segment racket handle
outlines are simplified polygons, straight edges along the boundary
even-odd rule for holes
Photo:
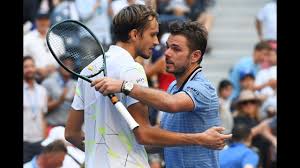
[[[131,130],[132,130],[140,125],[134,120],[134,119],[125,107],[118,99],[114,94],[109,94],[111,95],[108,95],[111,101],[114,105],[116,108],[121,114],[128,124]]]

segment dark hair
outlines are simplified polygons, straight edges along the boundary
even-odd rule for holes
[[[229,86],[232,86],[232,84],[229,80],[225,79],[221,81],[220,82],[218,88],[218,92],[220,93],[222,89],[223,89]]]
[[[141,5],[135,4],[124,8],[113,18],[113,31],[115,36],[115,40],[118,41],[127,42],[129,39],[129,32],[134,29],[136,29],[142,34],[144,30],[144,29],[148,27],[149,23],[153,18],[157,19],[158,16],[156,12],[150,8],[144,5]]]
[[[235,141],[240,141],[245,140],[250,136],[251,132],[251,126],[245,123],[240,122],[236,122],[235,121],[234,126],[232,130],[232,140]]]
[[[61,140],[56,140],[54,141],[48,145],[43,149],[42,154],[56,152],[62,152],[67,153],[67,149],[63,141]]]
[[[188,46],[191,52],[196,50],[200,50],[201,52],[201,56],[199,62],[200,63],[201,62],[206,49],[207,43],[208,33],[205,27],[199,23],[195,21],[194,22],[190,21],[181,22],[177,21],[176,22],[172,22],[169,26],[169,30],[172,35],[182,35],[187,38],[188,44]]]
[[[266,41],[263,41],[259,42],[255,45],[254,50],[257,51],[266,50],[264,49],[268,50],[272,50],[272,48],[270,44]]]
[[[28,60],[33,60],[31,61],[35,62],[33,58],[34,57],[28,56],[24,56],[23,59],[23,63]]]

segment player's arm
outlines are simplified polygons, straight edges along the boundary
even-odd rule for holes
[[[65,139],[75,146],[83,151],[84,151],[84,144],[83,142],[84,138],[84,134],[82,130],[82,126],[84,121],[84,114],[83,110],[76,110],[72,108],[71,108],[69,112],[69,114],[65,129]]]
[[[180,112],[185,111],[190,112],[188,111],[193,111],[195,106],[192,99],[186,94],[184,93],[180,93],[173,95],[169,94],[166,92],[155,89],[148,88],[135,84],[134,85],[134,86],[129,95],[129,96],[142,102],[143,103],[153,107],[159,110],[170,112]],[[99,91],[103,94],[106,95],[109,93],[117,93],[121,92],[121,89],[123,81],[121,80],[117,80],[106,77],[104,78],[96,79],[96,80],[92,82],[92,86],[95,86],[95,89]]]
[[[221,127],[213,127],[209,129],[202,133],[180,133],[167,131],[162,129],[158,127],[154,127],[150,125],[148,117],[148,110],[147,106],[139,102],[128,107],[128,110],[133,117],[139,124],[140,126],[134,129],[133,131],[138,142],[139,143],[145,145],[171,146],[184,145],[202,145],[210,148],[217,149],[222,149],[225,145],[225,140],[232,137],[230,135],[224,135],[220,133],[225,129]]]

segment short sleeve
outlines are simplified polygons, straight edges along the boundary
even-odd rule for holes
[[[123,71],[121,75],[120,75],[122,80],[130,81],[130,82],[146,87],[148,87],[148,83],[147,78],[145,72],[143,68],[140,64],[136,63],[135,62],[135,66],[131,68],[129,68]],[[139,101],[128,96],[127,95],[123,103],[125,103],[127,106],[128,107],[131,105],[136,103],[139,102]]]
[[[75,90],[75,94],[71,107],[76,110],[83,110],[84,108],[83,93],[84,93],[83,90],[84,92],[83,87],[83,80],[79,78],[78,79]]]
[[[184,92],[190,96],[193,101],[195,106],[194,110],[201,109],[206,109],[210,108],[212,100],[214,97],[218,101],[215,89],[212,86],[208,85],[202,84],[199,82],[195,81],[191,81],[187,83],[183,90]]]
[[[259,162],[259,158],[257,154],[255,152],[251,151],[250,151],[246,153],[245,156],[242,161],[242,167],[244,167],[246,165],[252,165],[253,167],[257,167]]]

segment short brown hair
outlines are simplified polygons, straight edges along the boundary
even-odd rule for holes
[[[149,25],[149,21],[150,21],[155,18],[156,20],[158,16],[156,12],[150,8],[144,5],[141,5],[135,4],[124,8],[113,18],[113,31],[115,36],[115,40],[118,41],[127,42],[129,39],[129,32],[134,29],[136,29],[142,33],[140,34],[142,34],[145,28]],[[148,17],[151,16],[151,18]]]
[[[33,58],[34,57],[28,56],[24,56],[23,59],[23,63],[28,60],[33,60],[31,61],[35,62]]]
[[[272,50],[272,48],[270,44],[266,41],[260,41],[262,42],[258,42],[255,46],[254,49],[255,51],[268,50]]]
[[[201,56],[199,62],[200,63],[205,52],[207,44],[208,33],[205,27],[199,23],[195,21],[187,21],[183,22],[175,21],[177,22],[172,22],[169,26],[169,30],[172,35],[182,35],[187,38],[188,44],[188,46],[191,52],[196,50],[200,50],[201,52]]]

